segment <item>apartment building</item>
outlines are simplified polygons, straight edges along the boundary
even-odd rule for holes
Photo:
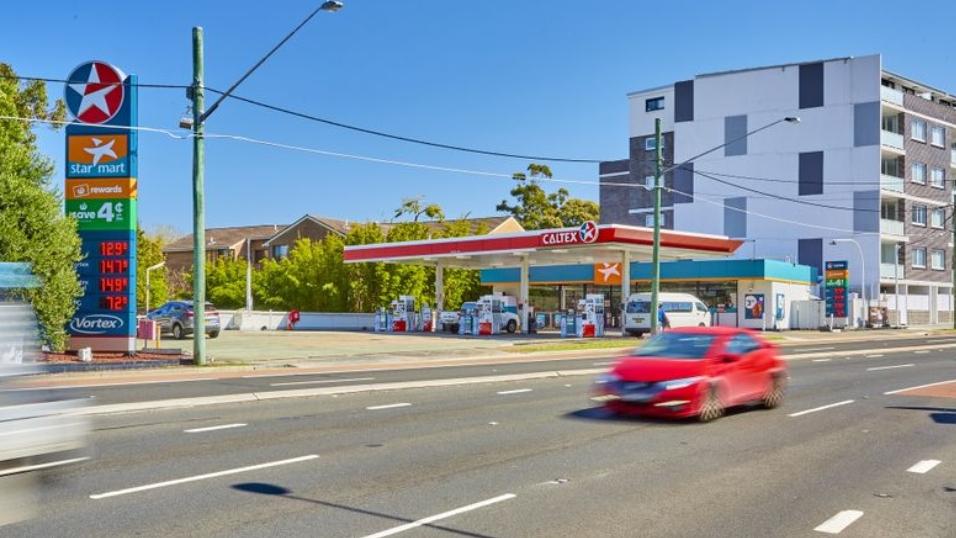
[[[956,175],[956,96],[884,69],[880,55],[870,55],[703,74],[690,79],[629,94],[629,158],[600,164],[601,222],[652,226],[655,145],[654,134],[655,119],[662,119],[664,167],[694,159],[664,175],[663,227],[693,232],[724,234],[747,240],[736,256],[790,260],[822,270],[826,260],[845,260],[849,263],[851,291],[887,302],[892,322],[912,325],[952,323],[953,179]],[[798,116],[799,124],[781,120]],[[717,151],[697,156],[723,144]]]

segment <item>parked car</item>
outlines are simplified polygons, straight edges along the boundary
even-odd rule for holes
[[[756,403],[772,409],[782,404],[787,378],[786,367],[775,346],[758,334],[745,329],[722,327],[707,328],[689,327],[663,332],[650,339],[647,343],[616,363],[610,372],[600,377],[594,385],[592,400],[603,403],[607,409],[615,413],[671,418],[697,417],[702,421],[710,421],[722,416],[727,407]]]
[[[659,302],[667,317],[671,328],[684,327],[706,327],[711,325],[711,316],[708,308],[696,297],[690,294],[665,292],[659,294]],[[639,336],[650,331],[651,321],[650,303],[651,299],[651,293],[637,293],[629,296],[625,309],[625,330],[627,334]]]
[[[194,317],[193,305],[192,301],[170,301],[146,314],[146,318],[157,322],[162,333],[171,335],[176,339],[182,339],[193,333]],[[214,306],[210,303],[206,303],[205,310],[205,333],[211,338],[217,338],[221,330],[220,317]]]
[[[439,328],[444,332],[458,333],[459,329],[462,312],[469,312],[474,313],[477,307],[477,303],[473,302],[464,302],[460,310],[447,310],[439,313]]]

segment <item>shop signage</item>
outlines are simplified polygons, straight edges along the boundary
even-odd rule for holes
[[[622,263],[596,263],[594,267],[593,283],[599,285],[621,285],[622,281]]]
[[[540,244],[543,246],[553,246],[575,244],[589,244],[594,243],[598,240],[599,230],[597,224],[593,221],[587,221],[580,226],[576,231],[570,230],[547,232],[540,236]]]
[[[764,309],[765,305],[765,299],[763,294],[747,294],[744,298],[745,319],[762,319],[765,311]]]
[[[826,309],[826,315],[838,318],[847,318],[847,290],[849,282],[848,261],[826,261],[825,266],[824,278]]]

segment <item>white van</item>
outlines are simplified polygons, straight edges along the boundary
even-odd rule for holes
[[[711,325],[711,315],[705,304],[693,295],[684,293],[669,293],[663,292],[658,295],[659,302],[665,312],[671,327],[681,327],[696,326],[705,327]],[[651,318],[650,305],[651,293],[637,293],[629,296],[625,310],[625,330],[627,334],[638,336],[650,331]]]

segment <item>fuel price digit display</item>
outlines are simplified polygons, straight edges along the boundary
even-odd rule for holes
[[[104,310],[113,311],[126,311],[129,306],[129,297],[126,295],[102,295],[99,299],[99,308]]]
[[[101,277],[99,279],[99,293],[124,293],[129,291],[129,277]]]
[[[99,260],[99,272],[106,274],[126,274],[129,270],[129,260],[124,258],[107,258]]]
[[[109,256],[116,256],[121,257],[126,256],[129,252],[129,241],[102,241],[100,244],[99,255],[104,257]]]

